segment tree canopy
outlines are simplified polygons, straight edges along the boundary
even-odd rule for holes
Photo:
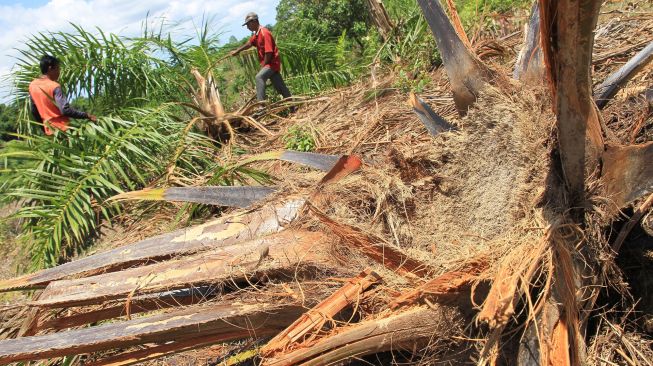
[[[14,105],[10,105],[0,104],[0,140],[6,141],[12,138],[9,134],[16,132],[16,128],[19,115],[19,111],[18,107]]]
[[[294,38],[332,39],[338,37],[344,32],[363,47],[362,39],[368,32],[368,13],[364,0],[328,0],[324,1],[316,0],[303,1],[289,0],[281,0],[277,8],[277,23],[274,28],[279,38]]]

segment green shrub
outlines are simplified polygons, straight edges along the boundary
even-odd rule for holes
[[[315,141],[312,135],[308,129],[300,127],[295,126],[291,127],[283,138],[283,141],[285,144],[286,149],[307,152],[315,150]]]
[[[404,93],[413,92],[418,93],[422,93],[425,87],[429,84],[430,80],[429,74],[418,69],[414,71],[407,71],[404,69],[400,69],[393,85]]]

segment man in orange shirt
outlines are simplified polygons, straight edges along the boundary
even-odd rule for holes
[[[69,104],[63,93],[62,89],[58,81],[60,74],[60,64],[59,60],[52,56],[46,55],[40,59],[40,68],[42,75],[30,83],[29,90],[31,105],[31,111],[36,121],[44,123],[44,128],[46,136],[55,134],[51,127],[62,131],[66,131],[68,127],[69,118],[82,119],[87,119],[94,122],[97,120],[96,116],[73,109]]]
[[[257,101],[262,101],[266,99],[265,89],[267,80],[270,79],[275,89],[285,98],[291,97],[291,94],[284,82],[280,73],[281,66],[278,49],[271,33],[268,29],[260,25],[257,13],[250,12],[246,15],[244,26],[246,25],[248,29],[254,33],[247,43],[230,53],[234,56],[247,49],[253,46],[257,48],[261,69],[256,76]]]

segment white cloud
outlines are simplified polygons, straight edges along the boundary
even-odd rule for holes
[[[10,100],[10,96],[9,94],[11,89],[8,78],[10,71],[9,67],[4,65],[0,65],[0,102]]]
[[[72,29],[71,22],[80,25],[88,30],[98,27],[105,32],[116,33],[125,36],[134,36],[140,34],[142,24],[146,17],[154,20],[165,19],[187,34],[194,34],[194,26],[200,24],[203,17],[213,19],[213,25],[225,41],[232,35],[241,38],[249,33],[241,25],[247,12],[256,11],[264,24],[273,23],[276,15],[276,6],[280,0],[264,1],[222,0],[144,0],[140,1],[126,0],[51,0],[40,7],[31,8],[18,4],[0,5],[0,39],[0,101],[6,101],[7,87],[2,81],[9,72],[16,61],[11,57],[17,55],[16,49],[31,35],[40,32],[68,31]]]

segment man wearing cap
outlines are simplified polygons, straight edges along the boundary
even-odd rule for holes
[[[42,75],[38,78],[32,81],[29,86],[29,92],[31,104],[31,113],[37,122],[44,122],[45,135],[54,135],[54,128],[65,132],[68,127],[69,118],[82,119],[87,119],[93,122],[97,121],[96,116],[72,108],[63,94],[62,89],[58,81],[60,74],[60,63],[58,59],[49,55],[44,55],[40,61],[40,68]]]
[[[292,96],[282,78],[280,72],[281,65],[279,56],[279,52],[274,39],[270,31],[259,24],[258,14],[251,12],[246,16],[244,24],[253,34],[247,43],[230,53],[232,57],[253,46],[257,48],[261,69],[256,76],[257,101],[262,101],[266,99],[265,91],[267,79],[270,79],[275,89],[285,98]]]

